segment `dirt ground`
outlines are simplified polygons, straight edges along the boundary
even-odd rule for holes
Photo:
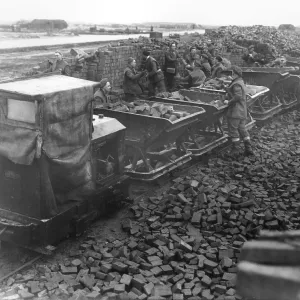
[[[54,59],[54,54],[55,50],[61,51],[65,58],[71,57],[70,52],[69,54],[70,49],[64,49],[54,48],[50,50],[42,50],[26,52],[1,53],[0,54],[0,66],[1,64],[0,73],[0,81],[10,79],[17,78],[32,70],[33,67],[38,66],[38,64],[45,61],[49,59],[52,60]],[[79,48],[86,51],[93,51],[98,48],[96,46],[92,47],[91,46],[87,47]],[[103,46],[107,45],[107,42],[100,45]]]

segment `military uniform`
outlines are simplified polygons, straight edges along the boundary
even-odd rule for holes
[[[232,154],[235,154],[239,152],[238,147],[240,136],[243,140],[245,145],[245,154],[253,154],[251,148],[250,140],[250,136],[246,128],[247,114],[246,92],[245,85],[242,78],[238,77],[239,78],[234,79],[228,88],[227,91],[231,99],[229,100],[227,113],[228,131],[229,136],[233,144]]]

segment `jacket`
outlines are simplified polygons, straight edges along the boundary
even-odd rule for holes
[[[95,93],[94,95],[95,105],[95,106],[104,104],[105,103],[109,103],[108,98],[106,94],[103,90],[99,88]]]
[[[175,51],[176,52],[171,51],[167,51],[169,52],[166,52],[165,57],[165,71],[168,68],[175,68],[175,71],[177,68],[177,60],[179,57],[178,53]]]
[[[142,94],[142,90],[139,84],[139,80],[143,75],[143,73],[137,73],[137,72],[133,67],[129,66],[124,70],[124,76],[123,87],[124,93],[129,94],[138,95]]]
[[[156,83],[161,81],[164,80],[164,75],[161,69],[160,68],[158,63],[153,57],[149,56],[146,60],[145,65],[145,69],[147,70],[148,74],[148,80],[152,82],[152,83]]]
[[[227,117],[232,118],[242,119],[246,119],[247,117],[246,91],[245,86],[243,79],[240,77],[235,79],[234,79],[228,88],[227,91],[231,99],[229,100],[227,113]]]

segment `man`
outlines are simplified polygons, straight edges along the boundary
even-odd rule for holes
[[[124,75],[123,88],[125,95],[125,100],[129,102],[131,102],[137,99],[137,96],[141,95],[143,91],[142,90],[141,86],[139,84],[139,79],[145,75],[147,71],[144,71],[140,73],[137,72],[135,68],[136,66],[136,61],[134,58],[130,57],[128,60],[128,65],[124,71]]]
[[[145,64],[145,68],[148,74],[148,82],[149,80],[148,86],[149,92],[149,96],[154,96],[157,88],[158,92],[159,93],[167,92],[166,91],[164,80],[164,76],[162,71],[157,61],[151,56],[150,55],[150,50],[145,50],[144,49],[143,54],[146,59]]]
[[[222,63],[222,58],[219,56],[217,56],[215,60],[215,63],[213,67],[212,68],[212,73],[211,77],[214,78],[220,78],[222,76],[222,72],[225,70],[224,65]]]
[[[242,70],[236,66],[232,66],[233,80],[227,89],[230,100],[225,100],[224,104],[228,104],[227,116],[228,128],[228,134],[231,139],[232,143],[232,148],[231,155],[234,156],[239,154],[239,147],[240,137],[243,139],[245,147],[245,155],[253,155],[250,140],[250,136],[245,127],[247,118],[247,114],[246,95],[245,86],[244,82],[242,78]]]
[[[99,89],[95,92],[94,96],[95,104],[96,108],[97,106],[101,106],[104,104],[109,102],[108,97],[109,94],[111,90],[111,86],[110,83],[107,78],[105,78],[101,80],[99,84]]]
[[[178,69],[177,63],[179,56],[176,50],[176,44],[174,43],[173,42],[170,46],[169,50],[165,55],[165,74],[167,87],[169,91],[169,92],[173,92],[175,89],[175,77],[177,73],[177,67]]]
[[[194,68],[195,61],[200,61],[200,56],[195,52],[197,52],[196,47],[194,47],[194,46],[190,48],[190,53],[186,55],[183,61],[184,66],[188,69]]]
[[[208,61],[208,56],[206,54],[202,54],[201,57],[201,66],[202,66],[201,68],[207,78],[211,77],[211,67]]]
[[[204,83],[206,78],[204,73],[201,69],[201,66],[199,62],[195,62],[195,66],[192,70],[192,68],[190,68],[190,71],[188,67],[186,70],[188,73],[189,74],[185,77],[181,79],[180,83],[186,85],[187,88],[196,87],[197,87]]]
[[[71,74],[70,66],[68,64],[63,58],[63,56],[61,52],[57,51],[55,53],[55,58],[54,62],[50,62],[50,66],[44,73],[59,71],[61,72],[61,74],[70,76]]]
[[[251,45],[248,49],[247,53],[244,54],[242,58],[247,64],[250,68],[250,66],[255,66],[257,57],[257,53],[254,50],[254,45]]]

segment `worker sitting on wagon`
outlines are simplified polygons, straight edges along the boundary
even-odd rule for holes
[[[141,87],[139,83],[139,79],[148,73],[145,71],[138,73],[135,68],[136,66],[136,61],[134,58],[130,57],[128,60],[128,65],[124,71],[124,75],[123,88],[125,95],[125,100],[130,102],[136,100],[138,96],[142,94],[143,92]]]
[[[229,137],[231,138],[232,144],[231,156],[238,155],[240,152],[239,147],[240,137],[243,139],[245,147],[245,155],[253,155],[250,140],[250,136],[245,126],[246,125],[247,115],[246,92],[244,82],[242,78],[242,70],[236,66],[232,67],[233,76],[233,80],[230,85],[226,89],[231,100],[225,100],[224,104],[228,104],[227,116],[228,130]]]
[[[180,84],[182,84],[185,88],[198,87],[202,85],[205,82],[206,78],[206,77],[204,73],[201,69],[201,65],[199,62],[195,62],[194,67],[195,68],[189,67],[186,68],[187,76],[184,76],[186,77],[180,79]]]
[[[109,102],[108,96],[111,90],[111,85],[107,78],[105,78],[101,80],[99,84],[99,89],[95,92],[94,97],[95,103],[95,107],[100,106],[101,106],[106,103],[110,103]]]
[[[43,72],[46,73],[58,71],[62,72],[61,73],[61,74],[70,76],[71,74],[70,66],[69,65],[63,58],[63,56],[61,52],[57,51],[55,53],[55,60],[52,62],[49,61],[50,65],[50,67]]]

